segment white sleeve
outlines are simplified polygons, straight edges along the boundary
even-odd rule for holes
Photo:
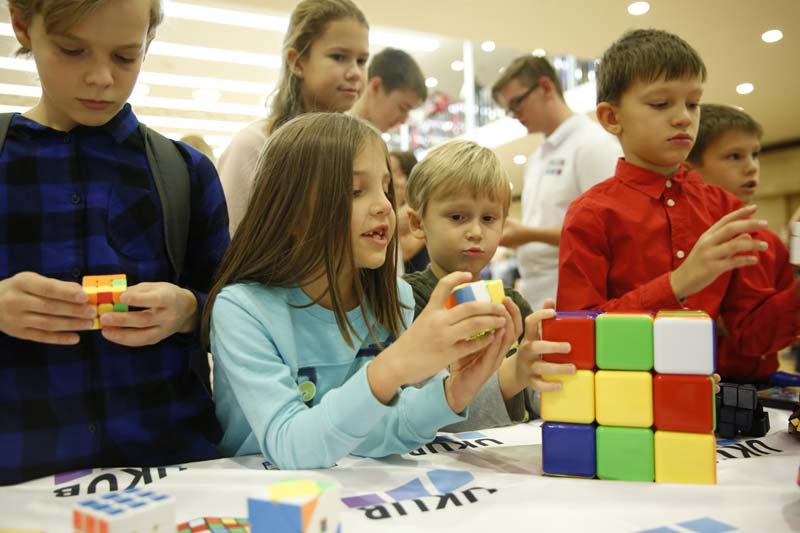
[[[621,146],[616,138],[603,132],[602,140],[581,146],[576,155],[576,172],[577,184],[582,194],[598,183],[613,176],[615,171],[618,158],[622,156]]]
[[[222,154],[217,165],[226,200],[230,221],[229,228],[232,237],[242,219],[246,210],[251,188],[254,178],[257,160],[266,142],[266,136],[256,128],[251,125],[235,135],[230,144]],[[262,125],[265,121],[258,121],[257,125]]]

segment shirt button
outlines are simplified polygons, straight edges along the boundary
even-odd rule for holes
[[[96,432],[96,428],[95,424],[91,423],[88,426],[88,430],[90,433],[94,433]]]
[[[672,183],[671,180],[666,180],[666,186],[667,188],[671,188],[672,187]]]
[[[63,138],[62,136],[62,141],[64,144],[68,144],[71,142],[71,138],[69,134],[64,134]]]
[[[678,250],[680,251],[677,251],[676,255],[679,259],[683,259],[685,256],[685,252],[682,250]]]
[[[672,199],[668,199],[667,202],[666,202],[669,207],[673,207],[675,205],[675,201]]]
[[[71,202],[74,204],[79,204],[81,200],[81,199],[80,195],[76,194],[73,194],[71,197]]]
[[[72,268],[71,274],[73,278],[80,278],[81,276],[81,270],[78,268],[74,268],[73,270]]]

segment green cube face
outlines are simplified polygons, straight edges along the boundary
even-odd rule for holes
[[[596,364],[600,369],[617,370],[635,370],[650,371],[653,366],[653,317],[648,314],[634,314],[606,313],[598,316],[595,323],[596,331]]]
[[[652,430],[648,428],[634,428],[610,426],[597,426],[596,431],[597,475],[601,479],[652,482],[655,476],[654,447],[654,436]]]

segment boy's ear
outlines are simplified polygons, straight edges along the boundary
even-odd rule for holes
[[[24,18],[20,10],[14,7],[10,7],[10,14],[12,22],[12,27],[18,41],[22,47],[31,50],[31,42],[29,32],[29,23],[25,22]]]
[[[408,207],[407,210],[407,214],[409,222],[409,228],[412,235],[416,238],[421,239],[425,239],[425,232],[422,225],[422,220],[416,211]]]
[[[613,105],[607,102],[601,102],[597,105],[596,112],[598,120],[605,130],[618,137],[622,132],[622,127],[618,119],[617,110]]]
[[[546,76],[541,76],[538,81],[538,86],[542,87],[542,89],[546,96],[550,97],[556,93],[555,87],[551,79]]]
[[[379,91],[383,91],[383,79],[379,76],[374,76],[368,80],[367,85],[367,92],[374,94],[378,94]]]
[[[290,71],[296,78],[303,79],[303,67],[300,58],[299,51],[294,48],[290,48],[287,52],[286,57],[286,61],[289,66]]]

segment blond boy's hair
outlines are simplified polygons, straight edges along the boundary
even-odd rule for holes
[[[707,148],[728,131],[735,130],[751,134],[760,140],[763,134],[763,128],[758,122],[745,112],[730,106],[718,104],[701,104],[700,121],[696,141],[687,159],[688,161],[697,165],[702,165],[704,154]]]
[[[29,25],[35,14],[42,14],[45,30],[49,34],[63,32],[71,28],[102,5],[108,2],[108,0],[8,0],[9,7],[19,10],[25,23]],[[163,9],[161,0],[151,0],[150,18],[148,33],[152,34],[163,20]],[[30,54],[31,50],[21,46],[16,52],[16,55],[25,55]]]
[[[511,190],[508,176],[499,159],[494,152],[471,141],[455,140],[441,145],[431,150],[424,159],[414,167],[409,177],[406,195],[409,206],[422,216],[429,202],[434,199],[468,190],[474,197],[485,196],[494,201],[502,201],[504,217],[508,212],[511,201]]]
[[[649,29],[640,29],[627,32],[607,49],[603,55],[597,71],[597,103],[606,102],[618,105],[624,92],[636,81],[653,82],[663,76],[667,81],[680,79],[700,77],[704,83],[706,79],[706,68],[699,54],[685,41],[676,35],[661,30]]]

